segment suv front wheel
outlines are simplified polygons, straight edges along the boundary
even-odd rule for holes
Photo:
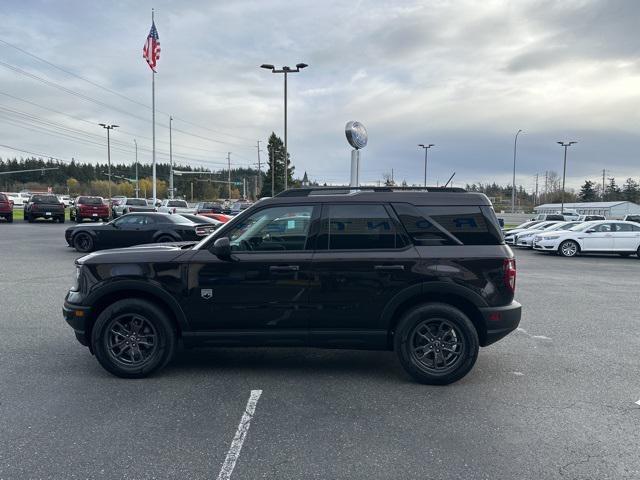
[[[439,385],[450,384],[464,377],[476,363],[479,347],[478,335],[472,323],[464,313],[448,304],[436,303],[428,303],[413,308],[403,315],[398,324],[394,338],[394,348],[404,369],[416,380],[421,383]]]
[[[148,301],[134,298],[117,301],[105,309],[99,316],[92,331],[91,339],[93,351],[101,365],[112,374],[124,378],[142,378],[165,366],[173,357],[176,346],[176,334],[173,325],[162,310]]]

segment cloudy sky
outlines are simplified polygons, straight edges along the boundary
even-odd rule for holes
[[[603,168],[615,178],[640,177],[640,2],[635,0],[491,1],[324,1],[256,0],[66,2],[5,0],[0,38],[0,144],[24,150],[89,162],[105,160],[106,142],[98,122],[114,122],[122,127],[113,134],[113,161],[133,162],[135,137],[140,148],[140,161],[150,160],[151,130],[151,73],[140,53],[150,26],[151,7],[155,7],[162,51],[156,78],[158,160],[168,159],[168,114],[175,116],[173,142],[177,162],[220,169],[225,165],[228,151],[235,166],[257,162],[256,140],[266,140],[271,131],[283,134],[283,77],[259,68],[262,63],[281,65],[310,64],[303,72],[289,76],[289,148],[297,174],[307,171],[311,179],[336,183],[349,181],[349,149],[343,133],[347,120],[359,120],[369,129],[369,143],[362,155],[362,181],[375,182],[393,168],[396,180],[422,182],[424,156],[417,143],[435,143],[429,154],[429,183],[443,182],[455,171],[456,186],[468,182],[510,182],[513,157],[513,138],[518,129],[524,130],[518,141],[518,183],[533,189],[535,173],[562,169],[562,151],[556,140],[579,141],[569,152],[568,185],[577,187],[586,178],[599,179]],[[0,146],[0,157],[21,155]],[[51,62],[34,59],[14,46]]]

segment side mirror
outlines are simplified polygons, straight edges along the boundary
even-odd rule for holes
[[[228,237],[221,237],[214,242],[212,251],[217,257],[223,260],[229,260],[231,257],[231,248],[230,241]]]

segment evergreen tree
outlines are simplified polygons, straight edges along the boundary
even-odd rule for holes
[[[597,201],[597,195],[594,182],[590,181],[591,180],[586,180],[580,191],[579,196],[580,201],[585,202],[590,202]]]
[[[622,192],[616,183],[615,178],[609,178],[609,184],[606,186],[604,200],[607,201],[614,201],[621,200],[622,196]]]
[[[272,132],[268,142],[269,167],[266,173],[264,182],[260,193],[260,197],[268,197],[279,193],[284,190],[285,157],[284,150],[284,142]],[[292,176],[294,168],[290,166],[290,156],[287,154],[287,182],[290,187],[294,185]],[[274,179],[273,192],[272,191],[272,178]]]
[[[625,182],[623,186],[622,193],[623,199],[631,202],[640,203],[640,185],[636,181],[629,177]]]

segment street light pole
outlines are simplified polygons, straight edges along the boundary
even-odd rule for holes
[[[172,116],[169,116],[169,129],[170,143],[169,148],[170,146],[170,198],[173,199],[174,197],[174,180],[173,173],[172,150],[172,123],[173,119]]]
[[[139,187],[138,166],[138,150],[137,141],[138,140],[134,139],[135,149],[135,168],[136,188],[136,198],[139,198]]]
[[[427,185],[427,170],[428,152],[429,148],[430,148],[436,145],[434,144],[419,144],[418,146],[423,148],[425,151],[424,172],[424,187],[428,186]]]
[[[512,189],[511,209],[511,213],[515,213],[515,204],[516,188],[515,183],[516,163],[517,147],[517,143],[518,135],[523,132],[520,128],[515,135],[514,144],[513,168]]]
[[[108,187],[109,201],[109,205],[111,205],[111,198],[112,194],[111,183],[111,173],[110,150],[110,130],[119,127],[118,125],[100,123],[99,125],[103,127],[103,128],[107,130],[107,139],[108,161],[108,180],[109,184]]]
[[[295,70],[285,65],[280,69],[276,69],[272,64],[262,64],[261,68],[269,69],[274,73],[284,73],[284,158],[285,167],[284,170],[284,190],[287,190],[288,186],[288,149],[287,126],[287,78],[289,73],[296,73],[307,67],[308,65],[304,63],[297,63]]]
[[[559,141],[557,143],[563,147],[564,147],[564,152],[563,175],[562,189],[561,198],[561,214],[565,213],[564,212],[564,206],[565,186],[566,170],[567,148],[572,145],[578,143],[575,141],[565,142]]]

